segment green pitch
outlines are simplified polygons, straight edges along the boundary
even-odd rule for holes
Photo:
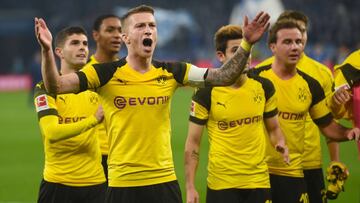
[[[35,111],[28,101],[28,94],[24,92],[18,93],[0,93],[0,179],[0,203],[7,202],[36,202],[39,184],[42,177],[43,163],[43,149]],[[173,153],[176,171],[185,202],[183,154],[184,146],[187,133],[187,127],[189,107],[192,90],[182,88],[177,91],[173,100],[172,109],[172,124],[173,130],[172,135]],[[341,193],[338,199],[329,203],[360,203],[360,162],[357,158],[357,151],[354,142],[341,143],[341,159],[348,167],[350,171],[350,177],[345,186],[345,193]],[[197,187],[201,197],[201,202],[205,202],[206,182],[207,173],[206,168],[208,144],[206,135],[204,135],[201,146],[200,163],[197,175]],[[326,166],[328,163],[327,148],[323,146],[324,162]]]

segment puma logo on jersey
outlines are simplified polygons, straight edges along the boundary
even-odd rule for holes
[[[127,81],[119,79],[117,79],[119,82],[125,85],[127,84]]]
[[[61,99],[66,105],[66,101],[63,97],[59,97],[60,101]]]
[[[225,109],[226,107],[224,103],[223,103],[217,102],[216,104],[224,107]]]

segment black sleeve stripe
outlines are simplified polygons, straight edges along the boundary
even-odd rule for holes
[[[276,116],[278,114],[278,110],[276,107],[275,109],[269,112],[264,112],[263,117],[266,118],[270,118]]]
[[[173,74],[174,79],[179,83],[182,84],[185,77],[186,71],[186,63],[180,62],[162,62],[154,60],[152,62],[155,68],[160,68],[164,69]]]
[[[309,89],[312,95],[312,101],[310,107],[314,106],[315,105],[321,101],[325,98],[325,94],[323,89],[319,82],[315,79],[303,72],[297,69],[297,73],[298,72],[300,76],[302,76],[307,83],[308,83]]]
[[[54,98],[55,100],[56,98],[56,94],[51,94],[46,91],[43,81],[39,81],[41,82],[37,83],[34,89],[34,99],[40,95],[41,95],[45,94]]]
[[[264,91],[266,100],[267,100],[272,97],[275,93],[275,88],[272,82],[268,79],[255,74],[248,74],[248,77],[253,79],[257,81],[262,84],[262,87]]]
[[[58,113],[56,109],[48,109],[46,110],[45,110],[38,112],[38,120],[39,120],[43,117],[49,115],[56,115],[57,117]]]
[[[340,67],[341,70],[346,80],[350,86],[351,87],[355,84],[359,82],[360,80],[360,70],[354,67],[350,64],[346,64]]]
[[[198,118],[191,116],[189,117],[189,121],[190,121],[197,124],[201,125],[205,125],[207,122],[207,120],[198,119]]]
[[[126,59],[124,58],[120,59],[120,60],[108,63],[94,64],[93,66],[95,70],[96,71],[100,82],[100,86],[102,86],[106,84],[113,76],[114,73],[116,72],[117,68],[124,66],[126,63]]]
[[[263,66],[256,68],[251,68],[248,72],[247,74],[248,76],[249,77],[254,74],[255,75],[260,75],[261,72],[264,71],[271,69],[271,64],[269,65]]]
[[[212,87],[208,86],[210,87],[200,88],[194,93],[194,94],[192,98],[193,100],[203,106],[209,111],[210,111],[211,105],[211,97]]]
[[[82,92],[88,89],[88,83],[87,78],[84,72],[79,71],[77,72],[76,73],[79,79],[79,92]]]
[[[327,126],[333,119],[333,117],[331,113],[328,113],[328,114],[322,117],[317,119],[313,119],[314,123],[319,126]]]

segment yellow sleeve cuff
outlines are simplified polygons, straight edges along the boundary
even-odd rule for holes
[[[253,46],[249,43],[243,38],[241,41],[240,47],[244,49],[245,51],[250,52],[250,51],[252,47]]]

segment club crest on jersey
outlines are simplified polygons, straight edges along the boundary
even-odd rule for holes
[[[98,97],[96,95],[92,95],[90,98],[90,103],[94,105],[97,105],[98,103]]]
[[[307,99],[307,93],[305,88],[299,88],[298,95],[298,100],[301,102],[305,102]]]
[[[157,82],[162,85],[165,85],[167,80],[167,77],[165,75],[161,75],[163,76],[159,76],[157,79]]]
[[[48,109],[50,108],[48,102],[46,95],[47,94],[43,94],[38,96],[37,96],[35,100],[36,102],[36,110],[37,112]]]
[[[262,102],[261,101],[263,100],[263,97],[262,97],[260,92],[254,91],[254,97],[253,98],[254,102],[258,104]]]

